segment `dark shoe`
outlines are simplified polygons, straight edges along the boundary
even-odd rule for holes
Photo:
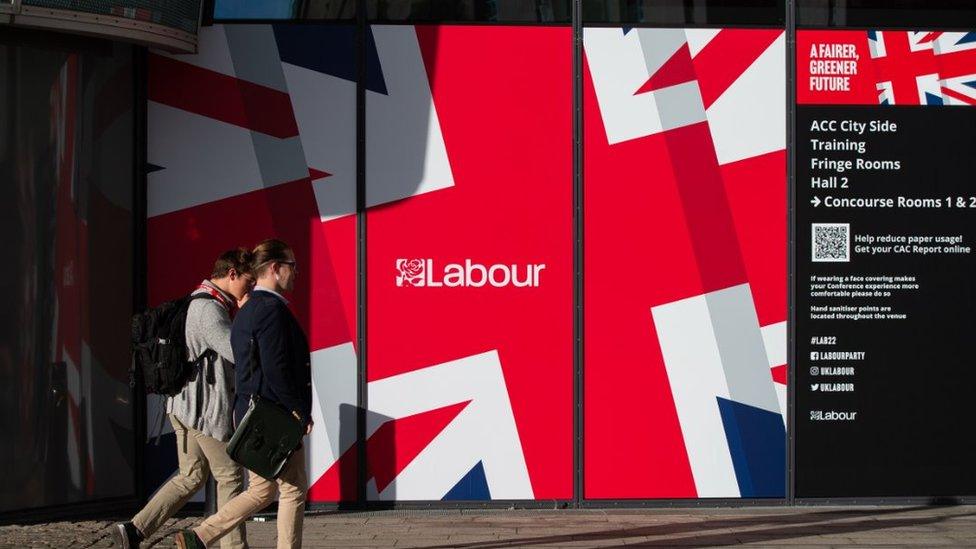
[[[176,546],[180,549],[206,549],[206,546],[192,530],[184,530],[176,534],[175,539]]]
[[[130,521],[113,525],[112,530],[112,537],[116,546],[125,549],[139,549],[143,537]]]

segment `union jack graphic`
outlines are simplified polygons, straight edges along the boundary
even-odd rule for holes
[[[781,30],[586,28],[584,46],[592,90],[585,99],[587,269],[586,394],[613,390],[618,403],[612,410],[587,406],[587,497],[779,497],[785,493],[786,325],[784,274],[770,258],[786,249],[784,209],[775,197],[785,196],[785,95],[782,90],[785,39]],[[638,253],[628,256],[628,274],[622,274],[606,251],[623,231]],[[623,469],[632,472],[625,487],[609,472]],[[610,455],[595,450],[610,443],[618,449]],[[616,430],[613,417],[631,418]]]
[[[878,104],[891,105],[976,105],[976,32],[906,31],[883,31],[873,30],[868,32],[868,37],[872,64],[877,78]]]
[[[311,343],[315,429],[307,445],[312,501],[355,498],[358,473],[365,473],[367,498],[378,500],[568,499],[573,496],[572,214],[572,74],[570,27],[372,26],[366,45],[366,191],[368,234],[369,349],[357,347],[355,56],[353,27],[305,25],[230,25],[202,29],[200,56],[152,55],[149,93],[149,161],[160,168],[149,177],[151,302],[182,293],[220,249],[276,234],[295,246],[299,264],[310,265],[293,300]],[[585,33],[587,196],[587,372],[586,497],[778,497],[784,493],[786,333],[785,87],[785,37],[782,30],[587,28]],[[527,292],[498,288],[442,288],[427,293],[398,290],[390,267],[413,257],[447,258],[460,256],[493,262],[547,264],[547,282]],[[364,472],[356,443],[357,356],[368,355]],[[627,254],[628,268],[620,268],[622,233],[645,254]],[[173,245],[187,250],[186,262],[164,261]]]
[[[293,246],[303,270],[291,302],[310,339],[315,428],[306,444],[311,501],[347,500],[357,497],[357,357],[367,351],[357,346],[356,216],[356,34],[353,26],[285,25],[219,25],[200,30],[200,55],[150,54],[148,159],[157,169],[148,177],[150,300],[153,304],[184,292],[222,249],[277,235]],[[379,273],[419,250],[436,258],[457,249],[495,257],[500,227],[514,234],[540,234],[550,224],[570,226],[571,192],[553,196],[569,172],[570,126],[560,125],[562,141],[539,131],[571,109],[568,91],[554,103],[552,90],[571,78],[566,46],[569,29],[522,29],[413,27],[370,26],[366,43],[366,199],[370,231],[369,272]],[[568,230],[565,245],[524,244],[513,261],[535,261],[566,266],[560,280],[533,291],[531,306],[512,306],[519,293],[486,299],[478,289],[426,296],[396,290],[393,276],[371,276],[366,440],[367,498],[378,500],[450,500],[571,498],[571,321],[542,322],[561,301],[570,299]],[[490,86],[471,87],[475,74],[489,66],[517,75],[524,88],[503,79]],[[533,216],[508,214],[516,194],[532,205]],[[178,244],[186,251],[181,262],[166,261],[167,251]],[[546,173],[508,177],[535,164]],[[482,149],[489,142],[505,143],[488,155]],[[503,113],[517,120],[520,136],[508,136],[514,124]],[[547,329],[527,330],[520,318]],[[486,44],[511,44],[511,49],[482,47]],[[565,60],[544,65],[535,58]],[[472,64],[472,51],[483,55]]]

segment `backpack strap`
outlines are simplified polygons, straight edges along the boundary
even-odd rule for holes
[[[212,294],[209,292],[202,292],[196,293],[191,293],[188,297],[189,302],[198,299],[210,299],[214,300],[223,305],[220,297],[217,297],[219,294],[215,292]]]
[[[212,384],[216,384],[214,369],[214,365],[217,355],[216,351],[208,348],[194,362],[198,373],[195,376],[202,374],[207,383]],[[213,299],[227,310],[228,306],[225,298],[218,292],[205,284],[201,284],[197,288],[207,290],[203,292],[189,294],[189,302],[198,299]]]

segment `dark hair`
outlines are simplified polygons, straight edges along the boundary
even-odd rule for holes
[[[272,262],[287,262],[293,260],[289,257],[289,253],[293,254],[291,248],[283,241],[276,239],[268,239],[257,244],[252,253],[252,271],[255,277],[259,277],[265,272]]]
[[[215,262],[211,277],[214,279],[225,278],[228,274],[232,268],[239,274],[245,274],[250,273],[252,263],[253,253],[242,247],[223,252]]]

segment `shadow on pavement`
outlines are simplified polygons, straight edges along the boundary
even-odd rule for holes
[[[976,516],[976,512],[960,514],[919,517],[891,517],[897,514],[923,510],[933,510],[928,506],[866,511],[834,510],[797,514],[718,518],[710,520],[674,523],[582,533],[443,545],[425,545],[426,549],[468,548],[481,549],[516,547],[559,543],[602,542],[640,537],[652,537],[671,536],[697,531],[723,529],[737,531],[729,532],[712,532],[672,539],[648,540],[648,544],[664,544],[687,546],[710,546],[736,544],[741,543],[743,538],[751,542],[769,542],[813,535],[834,535],[902,527],[936,524],[950,518]],[[768,526],[757,530],[738,531],[738,529]],[[846,519],[858,519],[851,522],[832,522]],[[627,545],[636,545],[640,542],[631,541]]]

